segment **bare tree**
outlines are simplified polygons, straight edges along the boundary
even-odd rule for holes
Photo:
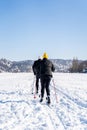
[[[79,64],[78,59],[77,58],[73,58],[72,65],[70,69],[68,70],[71,72],[78,72]]]

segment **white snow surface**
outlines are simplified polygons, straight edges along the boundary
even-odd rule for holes
[[[39,102],[40,98],[40,96],[39,98],[41,86],[39,89],[39,94],[35,96],[35,78],[33,74],[34,73],[0,73],[0,130],[87,130],[87,74],[83,74],[59,73],[54,73],[53,76],[50,86],[51,98],[51,103],[49,107],[46,103],[46,92],[44,98],[44,99],[42,103]],[[34,92],[32,95],[32,91]],[[33,97],[36,96],[36,98]]]

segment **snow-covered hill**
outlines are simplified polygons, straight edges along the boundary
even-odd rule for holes
[[[0,130],[19,130],[17,129],[24,130],[87,130],[87,75],[83,74],[58,73],[54,73],[54,75],[52,81],[50,85],[51,93],[51,105],[49,108],[46,104],[46,97],[44,97],[44,99],[43,103],[39,103],[40,98],[37,94],[35,99],[33,93],[32,95],[32,90],[34,87],[35,79],[33,74],[31,73],[1,73],[0,76]]]
[[[0,59],[0,72],[31,72],[32,70],[31,65],[32,67],[33,61],[32,60],[20,61],[10,61],[6,59]]]

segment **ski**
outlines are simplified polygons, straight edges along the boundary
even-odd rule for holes
[[[53,107],[51,103],[50,104],[46,103],[46,107],[47,105],[50,109],[51,108]]]

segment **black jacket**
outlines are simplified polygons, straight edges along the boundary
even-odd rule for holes
[[[41,59],[39,59],[35,61],[32,67],[34,74],[35,75],[40,77],[40,71]]]
[[[53,77],[52,76],[52,72],[56,71],[55,70],[55,68],[52,62],[49,60],[45,58],[41,61],[41,76],[45,76],[45,75]]]

